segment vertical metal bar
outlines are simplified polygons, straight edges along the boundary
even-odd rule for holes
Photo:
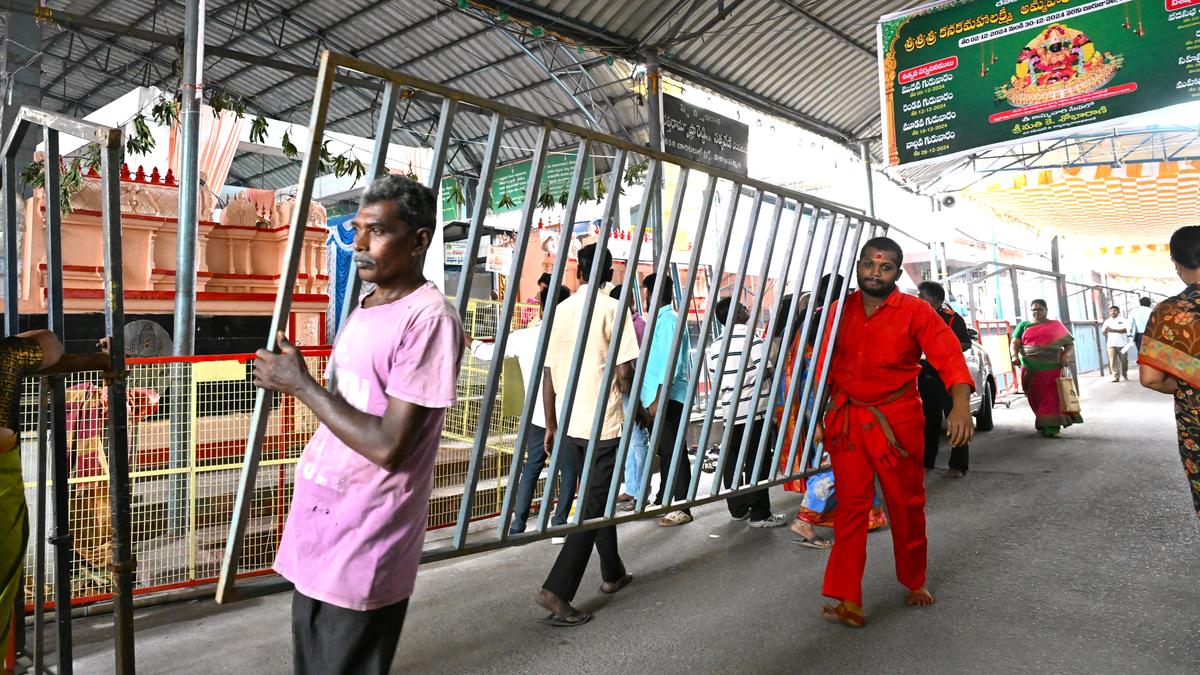
[[[799,201],[796,205],[796,222],[791,226],[797,230],[793,234],[793,239],[799,236],[800,223],[804,218],[804,210],[809,208],[809,225],[806,229],[804,241],[804,252],[800,254],[800,260],[792,279],[792,303],[788,309],[786,322],[779,346],[779,352],[775,357],[774,370],[770,384],[769,396],[775,396],[786,370],[787,354],[790,349],[793,337],[797,337],[797,320],[800,316],[799,303],[804,285],[804,276],[809,272],[809,254],[812,250],[812,241],[816,240],[817,210]],[[760,478],[763,459],[772,435],[764,433],[758,439],[758,446],[754,470],[749,481],[756,484]],[[784,409],[780,417],[780,427],[776,435],[779,439],[784,436],[791,410],[790,400],[785,400]],[[772,453],[773,468],[769,473],[770,480],[779,475],[779,449]],[[792,268],[791,256],[780,275],[785,274]],[[805,353],[798,351],[796,363],[802,362]],[[768,404],[767,414],[774,415]],[[780,310],[776,309],[775,316],[779,315]],[[794,243],[789,249],[794,251]]]
[[[824,210],[820,210],[813,216],[819,226],[827,217],[821,250],[813,274],[813,288],[799,340],[797,358],[793,365],[784,413],[784,419],[789,419],[794,406],[800,406],[799,421],[791,437],[787,459],[780,466],[786,466],[789,472],[795,462],[804,425],[804,414],[810,410],[809,397],[811,390],[815,357],[808,362],[803,356],[811,334],[815,343],[814,353],[818,351],[828,319],[826,308],[832,295],[839,264],[835,261],[830,267],[832,273],[823,298],[818,295],[820,281],[828,264],[832,240],[837,224],[837,216]],[[782,452],[785,434],[781,434],[777,440],[776,457]],[[820,325],[814,326],[817,307],[821,307]],[[812,415],[816,416],[818,405],[812,405]],[[838,246],[840,251],[844,241],[844,235]],[[802,370],[806,373],[803,379],[798,376]]]
[[[809,208],[809,223],[803,252],[793,280],[794,298],[787,321],[777,360],[771,387],[772,396],[779,388],[781,379],[786,371],[786,366],[779,363],[786,363],[786,355],[794,338],[798,338],[797,357],[789,374],[789,383],[780,420],[780,427],[772,453],[773,467],[770,473],[770,479],[774,480],[778,476],[782,446],[796,393],[798,375],[803,359],[803,351],[804,337],[796,333],[799,316],[798,305],[808,268],[810,255],[820,219],[820,210],[799,203],[797,207],[797,227],[803,215],[805,208]],[[752,481],[757,484],[762,460],[770,435],[764,433],[759,440],[758,456]],[[814,297],[810,294],[810,300],[805,317],[811,317]],[[801,321],[801,330],[805,321]]]
[[[489,198],[503,132],[504,116],[497,112],[492,115],[488,138],[480,170],[479,181],[474,204],[457,294],[456,303],[459,314],[465,320],[467,316],[469,297],[473,279],[483,223],[489,204]]]
[[[177,263],[174,314],[174,336],[173,355],[188,356],[194,352],[197,263],[199,179],[198,169],[201,96],[203,87],[200,77],[203,55],[203,44],[204,0],[184,0],[182,96],[180,118],[182,136],[178,201]]]
[[[515,280],[519,280],[532,230],[532,219],[536,209],[550,141],[551,127],[543,125],[533,156],[518,233],[518,239],[509,275],[514,284],[512,292],[506,294],[503,324],[497,328],[497,342],[492,362],[493,366],[503,361],[512,316],[510,305],[515,308],[517,293]],[[514,500],[519,487],[520,477],[525,453],[523,444],[515,446],[507,484],[503,494],[497,534],[502,541],[507,539]],[[527,388],[533,385],[534,394],[526,396],[523,416],[530,414],[536,405],[533,397],[541,394],[537,385],[542,379],[533,373],[534,382],[526,383]],[[477,440],[488,432],[484,422],[490,418],[490,409],[487,416],[480,414],[481,431],[477,431]],[[547,304],[557,304],[556,286],[547,293]],[[486,391],[483,400],[491,401]],[[492,374],[489,369],[489,383]]]
[[[1020,302],[1019,279],[1018,271],[1014,268],[1010,268],[1010,281],[1012,289],[1014,308],[1014,312],[1013,319],[1015,324],[1018,320],[1022,312],[1022,308]]]
[[[557,418],[559,425],[550,457],[548,476],[556,476],[569,428],[584,354],[586,350],[596,299],[601,281],[601,268],[616,213],[618,201],[615,197],[606,206],[611,208],[606,210],[596,245],[597,254],[589,273],[581,320],[576,334],[575,351],[563,389],[563,398]],[[547,480],[544,488],[541,508],[538,515],[538,531],[544,531],[550,515],[549,500],[553,480]],[[604,407],[607,395],[602,388],[596,404]],[[574,220],[563,219],[564,234]],[[657,162],[652,162],[649,175],[656,175]],[[566,245],[565,238],[560,246],[560,256],[565,254],[561,247]],[[578,198],[578,194],[572,194],[569,201],[573,202]],[[582,172],[583,166],[577,163],[576,169]],[[615,188],[610,194],[619,194],[620,190]],[[559,395],[556,386],[554,394]]]
[[[66,412],[64,380],[62,376],[51,377],[53,465],[53,478],[56,560],[55,597],[59,663],[63,673],[71,673],[73,648],[71,629],[71,613],[62,609],[70,607],[73,551],[69,514],[69,458],[66,443]],[[48,327],[61,342],[65,342],[62,284],[61,213],[61,169],[59,163],[59,142],[58,131],[44,127],[45,225]]]
[[[445,98],[442,103],[437,132],[434,143],[430,171],[425,185],[436,192],[439,187],[444,171],[453,123],[457,110],[458,103],[455,99]]]
[[[734,381],[730,407],[725,417],[720,448],[710,494],[717,494],[720,490],[724,467],[731,448],[733,430],[737,423],[742,389],[745,383],[746,372],[751,362],[752,346],[765,295],[766,283],[774,253],[785,202],[781,195],[775,194],[776,203],[759,275],[760,290],[753,301],[749,320],[747,340]],[[752,398],[747,420],[747,426],[738,450],[735,468],[739,482],[747,448],[756,417],[759,397],[757,392]],[[732,308],[726,320],[729,327],[722,349],[727,356],[732,339],[733,313]],[[762,373],[768,365],[765,352],[757,368],[756,385],[761,389]],[[795,233],[793,229],[788,249],[794,247]],[[769,340],[765,345],[769,348]],[[758,230],[754,227],[751,232]]]
[[[18,256],[19,249],[17,221],[19,215],[17,211],[17,184],[18,176],[15,152],[20,143],[18,138],[9,154],[4,157],[4,171],[3,176],[5,221],[4,226],[5,266],[6,274],[4,290],[5,312],[5,331],[7,336],[13,336],[20,332],[19,311],[19,282],[21,266]],[[16,125],[28,125],[23,120],[17,120]],[[18,135],[22,138],[24,134],[18,131]]]
[[[645,194],[627,263],[628,274],[619,294],[616,320],[601,380],[601,392],[609,392],[615,372],[618,349],[627,320],[630,295],[636,295],[637,278],[636,272],[650,214],[647,208],[654,197],[649,189]],[[574,523],[582,522],[585,499],[590,481],[591,465],[604,421],[607,406],[598,404],[593,417],[592,434],[585,452],[576,499]],[[656,323],[662,286],[669,267],[670,254],[658,254],[657,276],[649,309],[649,320],[646,324],[644,343],[651,344]],[[682,167],[677,185],[668,240],[673,240],[678,226],[689,170]],[[620,475],[625,453],[622,449],[624,423],[616,452],[613,477]],[[668,392],[675,368],[674,361],[669,361],[664,379],[664,392]],[[652,160],[648,178],[658,179],[663,164]],[[615,502],[617,495],[612,478],[606,504]],[[634,389],[631,382],[629,398],[640,397],[640,389]]]
[[[649,115],[647,126],[651,149],[663,151],[661,99],[661,73],[656,49],[650,49],[645,53],[646,69],[647,97]],[[664,251],[664,243],[662,235],[662,180],[647,184],[652,194],[651,207],[654,213],[652,235],[654,256],[656,260]]]
[[[309,149],[303,161],[296,204],[289,230],[286,252],[286,264],[277,295],[266,349],[273,351],[278,349],[276,334],[285,327],[290,313],[290,308],[304,242],[304,231],[319,163],[320,149],[327,117],[336,67],[329,52],[322,55],[319,69],[310,126],[311,132]],[[230,529],[228,536],[216,594],[217,601],[221,603],[232,600],[245,532],[252,504],[262,446],[270,413],[270,405],[273,393],[260,388],[256,393],[255,404]]]
[[[526,385],[526,401],[531,401],[535,395],[541,395],[540,384],[553,325],[557,314],[558,302],[548,302],[543,312],[541,328],[534,352],[531,371],[534,375]],[[579,202],[578,197],[583,186],[583,179],[591,148],[591,139],[582,138],[577,148],[575,165],[573,169],[570,193],[562,223],[573,223]],[[610,222],[619,204],[619,181],[625,166],[627,155],[625,150],[618,150],[614,159],[610,179],[614,187],[607,195],[604,208],[605,222]],[[561,287],[568,257],[568,240],[560,235],[560,247],[556,256],[549,287],[551,295]],[[525,405],[518,426],[518,432],[514,445],[523,449],[530,430],[533,405]],[[549,458],[549,469],[546,489],[542,503],[542,511],[548,508],[548,496],[555,478],[557,467],[557,455],[552,454]],[[541,521],[538,531],[544,531],[544,521]],[[565,226],[560,234],[566,234]]]
[[[470,291],[475,271],[483,223],[490,201],[489,197],[503,132],[504,116],[497,112],[492,115],[488,139],[481,166],[478,186],[460,275],[456,301],[457,309],[465,324],[470,300]],[[470,519],[470,514],[486,447],[487,432],[490,424],[490,412],[493,407],[503,356],[502,350],[498,358],[493,360],[489,368],[489,377],[485,385],[484,409],[488,411],[487,417],[481,416],[472,454],[469,461],[453,543],[454,549],[459,549],[464,545]],[[497,329],[505,335],[510,327],[506,325]]]
[[[386,174],[386,159],[390,144],[390,138],[398,101],[398,87],[390,81],[385,84],[380,114],[377,123],[375,140],[372,151],[370,168],[367,175],[370,182]],[[349,272],[338,323],[338,333],[346,323],[351,312],[357,306],[362,284],[356,269],[352,268]],[[336,372],[332,358],[330,360],[327,389],[332,392],[336,390]],[[337,336],[329,336],[332,341]]]
[[[719,241],[716,269],[723,269],[728,255],[737,211],[741,198],[741,185],[735,182],[731,184],[730,201]],[[706,344],[719,290],[719,276],[716,284],[709,280],[709,294],[705,311],[701,320],[701,328],[697,343],[702,347]],[[637,497],[636,510],[640,512],[645,510],[651,473],[650,468],[650,458],[648,454],[647,467],[642,478]],[[648,453],[654,453],[662,434],[665,415],[658,415],[650,432],[648,442]],[[701,377],[693,376],[689,380],[684,409],[689,418],[698,389]],[[671,355],[678,359],[677,349],[686,326],[682,325],[677,330],[672,346],[676,353]],[[675,441],[676,448],[682,442],[680,438],[685,438],[686,424],[677,433]],[[707,220],[701,224],[701,231],[707,230]],[[694,285],[695,273],[690,271]],[[668,495],[663,484],[664,498]],[[703,355],[698,354],[698,364]],[[687,292],[692,293],[691,283]],[[694,367],[692,373],[699,372]],[[660,475],[665,470],[660,467]]]
[[[822,320],[822,328],[829,324],[829,337],[824,356],[825,367],[822,372],[816,373],[816,364],[821,362],[818,358],[814,358],[814,365],[811,369],[818,378],[815,400],[818,408],[826,395],[830,368],[842,317],[850,285],[849,281],[857,258],[857,252],[866,226],[863,221],[858,220],[854,242],[849,249],[845,249],[840,252],[839,260],[844,257],[846,261],[844,271],[847,281],[841,288],[833,321],[831,325]],[[810,425],[807,431],[801,465],[810,469],[816,468],[820,457],[809,458],[813,450],[814,425]],[[847,224],[840,237],[844,241],[850,228],[856,223],[850,216],[846,216]],[[832,287],[827,295],[832,297]],[[819,335],[817,345],[822,343]]]
[[[870,151],[870,144],[867,140],[860,142],[860,154],[865,170],[867,198],[867,215],[873,218],[876,216],[875,206],[872,161]]]
[[[678,360],[683,338],[687,333],[687,314],[693,292],[693,288],[700,269],[699,260],[708,226],[718,178],[709,175],[705,190],[691,255],[688,265],[688,278],[681,298],[678,293],[680,317],[668,353],[667,364],[674,364]],[[644,381],[646,364],[653,338],[653,332],[648,324],[645,334],[651,337],[643,339],[631,387],[630,401],[625,410],[625,420],[615,466],[622,467],[629,449],[631,435],[636,421],[633,414],[637,404],[633,396],[639,396]],[[617,489],[620,483],[621,471],[614,471],[605,512],[605,518],[613,518],[615,513]],[[677,195],[676,206],[673,212],[673,219],[671,240],[673,241],[682,211],[682,203]],[[661,294],[661,286],[656,284],[650,307],[646,308],[648,312],[656,305]],[[662,278],[665,262],[669,261],[669,255],[659,260],[658,279]],[[654,448],[648,446],[646,462],[648,467]],[[638,490],[634,498],[640,498],[642,491]],[[657,309],[650,314],[656,320]],[[681,180],[680,186],[687,181]]]
[[[733,303],[739,303],[743,290],[748,266],[754,244],[753,234],[756,230],[763,200],[765,195],[761,189],[756,189],[745,234],[744,248],[730,297]],[[720,397],[719,390],[715,392],[711,390],[698,444],[698,448],[686,499],[690,501],[695,499],[700,478],[699,470],[708,441]],[[677,460],[672,464],[664,493],[664,504],[670,504],[677,478]],[[723,372],[728,355],[730,342],[726,340],[718,352],[717,372]],[[678,456],[678,448],[683,447],[686,442],[686,428],[682,424],[676,435],[674,446],[677,450],[673,456]],[[704,352],[704,343],[700,342],[697,352],[697,370],[702,367],[709,367]],[[733,327],[733,311],[723,321],[723,334],[728,335]],[[718,289],[714,290],[713,299],[719,294],[719,286],[723,268],[718,268],[717,277]],[[720,318],[713,318],[714,323],[722,324]]]
[[[121,238],[119,168],[122,145],[120,131],[113,131],[107,148],[102,151],[102,220],[104,243],[105,283],[105,329],[110,341],[111,369],[108,385],[108,426],[110,502],[112,526],[112,566],[114,579],[115,629],[115,672],[130,675],[136,671],[133,627],[133,587],[136,568],[132,546],[131,486],[129,475],[129,458],[124,335],[123,262]]]
[[[806,429],[799,424],[793,435],[791,451],[788,466],[792,467],[798,451],[801,458],[800,466],[804,470],[808,470],[808,445],[822,408],[822,390],[825,374],[818,369],[825,344],[827,330],[832,336],[838,315],[835,311],[835,318],[832,322],[827,314],[833,302],[844,298],[850,285],[849,277],[846,277],[846,283],[842,284],[838,298],[834,297],[835,284],[831,282],[820,300],[822,311],[819,323],[815,327],[813,355],[807,364],[806,375],[801,401],[806,407],[808,401],[812,400],[813,420]],[[837,275],[841,274],[842,262],[847,257],[846,240],[850,229],[849,218],[845,213],[831,213],[830,232],[839,231],[836,247],[832,251],[834,257],[829,266],[831,279],[836,280]],[[846,221],[846,226],[839,228],[837,224],[843,217]],[[833,341],[831,336],[828,341],[831,346]],[[800,444],[803,437],[805,444]],[[814,296],[814,304],[818,300]]]
[[[490,362],[479,414],[479,425],[476,432],[464,493],[460,502],[458,526],[455,531],[454,548],[461,548],[465,541],[481,465],[490,430],[492,413],[495,408],[506,347],[518,295],[515,288],[506,295],[497,327],[494,356]],[[526,201],[523,207],[523,219],[509,273],[511,279],[519,279],[531,233],[531,220],[537,204],[536,193],[540,185],[548,148],[550,129],[543,127],[539,143],[539,154],[535,156],[531,169]],[[517,457],[522,449],[518,448],[514,453],[513,466],[518,463]],[[506,494],[505,501],[511,504],[511,500]],[[508,519],[502,517],[502,527]]]
[[[35,521],[34,544],[35,550],[34,587],[34,625],[33,672],[40,675],[44,669],[45,623],[46,543],[46,515],[48,442],[49,419],[50,415],[49,384],[46,378],[38,378],[38,448],[37,452]]]
[[[779,355],[785,350],[782,342],[774,363],[769,363],[770,348],[776,324],[781,320],[782,303],[787,290],[787,273],[791,268],[801,224],[804,202],[797,202],[789,241],[785,249],[785,259],[780,269],[778,291],[772,310],[772,324],[765,343],[766,350],[758,371],[751,403],[751,410],[756,412],[762,395],[762,385],[769,368],[777,372],[783,369],[778,366]],[[759,439],[751,480],[752,484],[758,482],[765,449],[765,442],[769,435],[769,424],[764,424],[763,431]],[[744,433],[742,440],[737,467],[739,477],[749,447],[752,433]],[[773,413],[770,401],[776,393],[777,381],[772,376],[771,387],[768,391],[768,406],[765,414],[768,422]],[[795,313],[793,304],[784,332],[791,328],[791,318]],[[753,419],[748,430],[753,428]]]

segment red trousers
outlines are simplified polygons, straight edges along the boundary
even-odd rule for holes
[[[825,422],[825,443],[830,452],[837,502],[834,512],[834,541],[824,580],[823,594],[834,599],[862,604],[862,580],[865,568],[869,513],[874,499],[874,481],[878,475],[891,524],[897,579],[910,591],[924,586],[926,578],[927,546],[925,512],[923,413],[915,388],[910,395],[875,407],[886,419],[900,448],[907,452],[907,458],[888,448],[889,443],[877,418],[869,408],[848,403],[827,415]]]

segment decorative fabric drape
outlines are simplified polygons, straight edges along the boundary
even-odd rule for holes
[[[238,119],[235,114],[229,111],[224,111],[218,116],[213,114],[213,109],[208,106],[201,106],[200,115],[199,150],[198,166],[200,175],[204,177],[207,188],[215,195],[219,195],[227,179],[241,135],[241,129],[245,119]],[[181,125],[175,124],[172,130],[168,161],[177,179],[181,173]]]

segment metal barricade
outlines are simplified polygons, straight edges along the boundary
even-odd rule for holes
[[[34,126],[42,128],[44,149],[45,224],[48,326],[61,343],[65,341],[62,246],[62,200],[63,166],[60,162],[60,133],[98,145],[101,191],[105,324],[111,352],[105,372],[108,432],[108,495],[101,507],[110,519],[110,550],[106,556],[115,594],[115,671],[122,673],[134,672],[133,610],[132,595],[135,565],[132,555],[130,487],[128,465],[121,232],[119,174],[123,144],[121,131],[34,108],[21,107],[4,145],[3,186],[4,201],[5,287],[5,334],[10,337],[20,332],[19,275],[17,212],[18,153],[23,141]],[[46,542],[55,549],[54,602],[58,608],[71,605],[72,524],[70,520],[68,478],[71,464],[67,444],[67,398],[63,374],[41,378],[39,394],[35,396],[38,425],[35,518],[37,526],[30,540],[35,560],[34,644],[31,653],[35,673],[43,672]],[[73,670],[71,612],[56,611],[58,672],[68,674]],[[47,542],[45,530],[46,489],[53,488],[54,529]],[[47,482],[46,467],[51,466],[52,483]],[[18,630],[18,643],[24,638],[24,630]]]
[[[785,295],[815,288],[823,274],[852,275],[858,247],[871,236],[887,233],[887,225],[843,206],[512,107],[328,51],[321,60],[311,120],[311,144],[304,164],[286,252],[288,263],[281,281],[267,348],[276,350],[275,335],[289,311],[302,241],[299,235],[307,216],[335,78],[352,84],[362,76],[383,80],[384,89],[370,176],[381,175],[398,96],[440,107],[431,171],[424,182],[431,187],[439,186],[456,121],[461,115],[486,116],[488,124],[464,260],[476,260],[498,156],[512,125],[536,129],[537,137],[509,278],[520,277],[550,146],[575,148],[575,163],[562,222],[569,228],[586,191],[585,168],[593,159],[605,163],[609,179],[596,246],[605,251],[618,213],[621,180],[628,166],[644,169],[645,185],[657,186],[668,169],[676,173],[675,193],[660,200],[673,205],[660,241],[674,242],[682,223],[694,227],[695,241],[686,261],[687,279],[677,286],[676,308],[690,314],[697,275],[704,266],[712,279],[736,270],[732,297],[742,301],[748,277],[778,282],[769,316],[779,322]],[[715,477],[706,490],[700,485],[703,448],[715,428],[720,396],[707,396],[700,433],[702,440],[694,461],[687,458],[683,429],[673,441],[675,451],[665,479],[669,489],[678,479],[684,461],[692,461],[692,480],[682,502],[668,496],[662,506],[648,505],[649,469],[639,487],[634,511],[617,515],[615,506],[620,480],[619,467],[609,481],[603,516],[583,519],[584,496],[595,475],[604,408],[579,410],[574,396],[581,378],[598,378],[601,393],[609,391],[618,373],[617,350],[609,349],[601,373],[582,373],[583,356],[599,294],[601,266],[595,264],[587,280],[580,325],[565,327],[577,340],[557,410],[561,430],[549,451],[547,476],[554,477],[564,458],[567,422],[575,413],[591,419],[593,432],[586,441],[574,517],[566,525],[549,527],[549,509],[542,508],[532,531],[510,536],[507,529],[521,472],[522,453],[513,454],[496,529],[468,529],[481,490],[492,489],[484,470],[489,466],[490,424],[501,384],[502,363],[495,359],[487,368],[453,537],[426,545],[423,561],[439,560],[668,512],[774,486],[798,477],[820,461],[813,448],[811,427],[796,425],[787,458],[779,457],[788,440],[783,434],[745,435],[739,447],[731,447],[731,427],[723,430]],[[218,602],[233,599],[261,460],[271,394],[260,391],[257,396],[217,593]],[[684,421],[689,418],[714,339],[732,332],[734,316],[714,316],[719,293],[708,292],[693,357],[682,350],[689,321],[677,320],[665,363],[683,359],[689,372]],[[622,466],[630,445],[636,399],[646,380],[646,362],[653,345],[664,281],[672,273],[673,251],[655,251],[656,282],[646,314],[647,326],[635,368],[615,458],[616,467]],[[757,368],[749,410],[755,410],[762,395],[775,396],[787,377],[784,420],[804,401],[819,400],[825,393],[826,381],[798,360],[793,370]],[[838,301],[831,283],[822,303],[812,302],[805,313],[788,312],[782,344],[812,341],[832,351],[842,304],[832,320],[815,321],[814,307]],[[629,259],[638,261],[652,217],[654,189],[645,189],[633,226]],[[556,303],[547,304],[529,371],[542,373],[556,316]],[[729,462],[742,462],[754,452],[754,479],[723,488],[719,469]],[[509,293],[501,306],[495,350],[503,354],[516,308],[516,293]],[[523,407],[512,446],[521,449],[531,432],[532,405]],[[454,294],[459,313],[465,316],[473,275],[464,273]],[[760,328],[766,297],[759,292],[748,303],[752,331]],[[737,362],[734,391],[746,386],[752,352],[748,348]],[[567,266],[566,245],[553,263],[551,289],[562,284]],[[630,311],[634,282],[623,283],[615,316],[624,317]],[[726,371],[730,340],[722,340],[715,354],[717,372]],[[664,415],[657,415],[650,432],[651,449],[664,433]],[[610,340],[618,344],[629,321],[616,320]],[[698,185],[703,195],[694,211],[683,208]],[[539,394],[539,382],[525,382],[525,401]],[[741,398],[734,396],[727,417],[737,419]],[[549,479],[540,492],[544,505],[553,497]],[[665,409],[671,366],[658,403]],[[357,290],[352,290],[346,311],[356,305]],[[715,251],[711,247],[711,234],[717,234]]]

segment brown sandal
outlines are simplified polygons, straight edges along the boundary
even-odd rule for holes
[[[826,604],[822,607],[821,614],[822,618],[833,623],[839,623],[846,626],[854,628],[863,628],[865,625],[865,616],[855,613],[848,609],[842,604],[835,606]]]

